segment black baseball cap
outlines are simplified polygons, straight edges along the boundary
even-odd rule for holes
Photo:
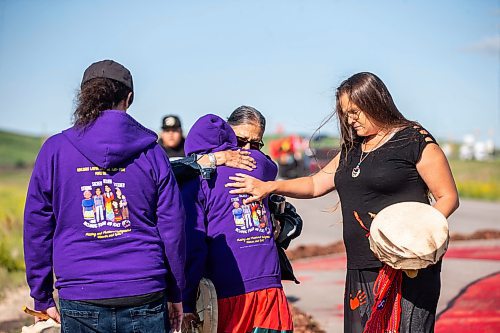
[[[162,127],[160,127],[164,130],[171,129],[177,129],[181,128],[181,122],[178,116],[174,115],[167,115],[163,117],[162,122]]]
[[[101,60],[103,61],[96,62],[92,64],[85,70],[81,84],[81,88],[87,82],[95,78],[105,78],[112,79],[119,82],[123,84],[127,87],[133,92],[133,83],[132,76],[129,70],[122,65],[112,60]]]

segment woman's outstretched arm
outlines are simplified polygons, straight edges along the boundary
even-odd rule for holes
[[[315,198],[326,194],[335,189],[334,178],[335,173],[339,164],[340,152],[326,166],[313,176],[304,177],[287,180],[281,180],[264,182],[248,175],[238,173],[234,176],[228,178],[234,182],[226,183],[226,187],[231,187],[236,188],[230,191],[231,194],[248,194],[252,195],[244,202],[247,203],[261,200],[272,193],[279,194],[294,198]]]

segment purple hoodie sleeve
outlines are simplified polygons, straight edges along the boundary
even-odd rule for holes
[[[198,288],[200,281],[203,276],[207,256],[207,252],[205,215],[205,197],[200,184],[200,179],[197,178],[183,184],[181,190],[183,199],[186,210],[186,241],[187,247],[186,270],[186,286],[183,292],[183,305],[185,313],[194,313],[196,308],[196,300]]]
[[[30,295],[34,300],[34,306],[36,310],[44,310],[55,305],[53,297],[53,237],[55,229],[55,218],[52,205],[53,161],[53,156],[49,142],[46,142],[40,152],[35,163],[28,189],[24,214],[24,254],[25,260],[27,281],[31,291]]]
[[[182,293],[185,283],[185,277],[184,272],[186,251],[185,238],[185,211],[181,199],[181,195],[167,157],[161,147],[157,146],[156,154],[161,154],[161,158],[159,158],[159,178],[157,216],[157,227],[165,249],[165,253],[168,263],[169,269],[167,277],[167,298],[169,302],[182,302]]]

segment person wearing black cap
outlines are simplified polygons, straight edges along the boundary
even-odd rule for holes
[[[160,134],[159,143],[164,149],[168,156],[171,161],[179,159],[185,157],[184,144],[185,138],[184,138],[182,129],[181,122],[178,116],[174,115],[168,115],[162,118],[162,130]]]
[[[62,332],[169,332],[170,328],[179,331],[182,318],[182,290],[184,285],[185,239],[185,215],[180,193],[168,159],[163,150],[157,143],[157,134],[143,126],[129,115],[127,111],[134,97],[132,76],[129,70],[111,59],[94,63],[86,69],[77,98],[74,114],[74,126],[49,138],[42,147],[35,163],[26,198],[24,225],[24,253],[27,279],[34,301],[35,309],[62,323]],[[60,314],[57,309],[53,294],[54,275],[59,296]],[[98,219],[96,207],[104,204],[106,212]]]

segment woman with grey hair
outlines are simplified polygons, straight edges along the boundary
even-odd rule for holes
[[[263,115],[255,108],[248,106],[240,106],[232,112],[227,121],[230,126],[232,127],[236,134],[238,142],[238,146],[244,149],[251,149],[260,150],[264,145],[262,139],[265,129],[266,121]]]
[[[232,112],[227,121],[234,131],[237,137],[238,145],[241,149],[235,151],[229,150],[200,155],[192,154],[184,158],[170,162],[177,180],[180,184],[201,174],[204,178],[209,179],[211,175],[217,166],[225,165],[230,167],[244,169],[250,171],[255,168],[255,161],[250,155],[249,149],[260,150],[264,145],[262,139],[265,129],[266,121],[261,112],[250,106],[240,106]]]

